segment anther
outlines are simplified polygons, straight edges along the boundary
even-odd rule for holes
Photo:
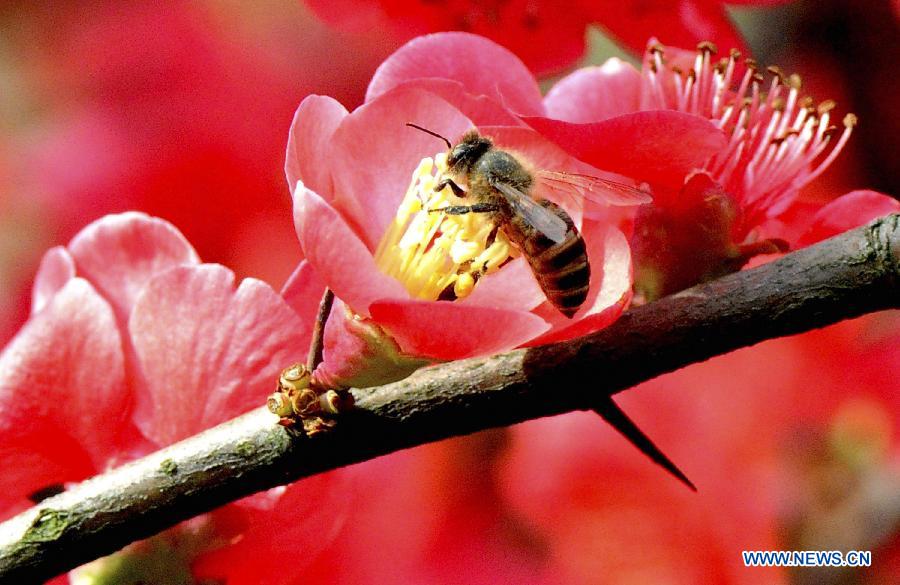
[[[717,54],[718,50],[715,44],[709,41],[703,41],[697,44],[697,51],[706,53],[707,52],[711,54]]]
[[[799,90],[802,86],[802,79],[798,74],[794,73],[787,77],[787,85],[793,89]]]
[[[843,123],[846,128],[852,128],[856,126],[858,122],[858,119],[856,115],[852,113],[848,113],[843,119]]]
[[[820,116],[833,110],[836,106],[836,101],[828,99],[822,102],[816,108],[817,112]]]
[[[658,42],[654,42],[648,46],[648,50],[652,53],[657,53],[661,55],[664,54],[664,46]]]
[[[773,75],[777,80],[779,82],[783,82],[785,77],[783,71],[778,67],[773,65],[769,65],[771,66],[766,67],[766,71]]]
[[[736,61],[740,59],[741,57],[741,52],[735,48],[731,48],[729,52],[729,56],[732,60]]]

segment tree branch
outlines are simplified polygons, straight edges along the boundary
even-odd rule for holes
[[[78,485],[0,525],[0,582],[26,583],[46,579],[240,497],[310,475],[432,441],[545,416],[591,407],[597,400],[680,367],[768,339],[804,331],[870,312],[900,306],[900,216],[893,215],[752,270],[736,273],[630,311],[607,329],[573,341],[429,367],[398,383],[355,392],[357,410],[341,416],[335,430],[311,438],[298,437],[276,424],[276,418],[262,408],[163,450]]]

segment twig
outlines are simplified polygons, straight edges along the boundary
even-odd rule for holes
[[[319,305],[313,330],[307,362],[307,368],[311,373],[323,361],[324,332],[326,323],[331,311],[334,299],[334,294],[332,290],[326,287]]]
[[[249,494],[320,472],[439,439],[579,409],[590,409],[601,398],[675,369],[767,339],[792,334],[900,304],[900,216],[893,215],[753,270],[737,273],[632,310],[607,329],[573,341],[426,368],[403,381],[355,393],[358,409],[342,416],[334,431],[300,439],[275,423],[275,418],[264,407],[137,461],[80,484],[0,525],[0,582],[29,583],[46,579],[187,519]]]

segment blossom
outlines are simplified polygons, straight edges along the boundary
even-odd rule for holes
[[[282,245],[295,237],[288,217],[291,204],[276,170],[283,161],[284,134],[298,101],[311,91],[327,92],[350,104],[361,103],[370,74],[390,51],[376,31],[352,37],[326,27],[298,5],[283,4],[278,11],[257,9],[245,3],[217,7],[180,3],[161,10],[155,2],[140,0],[126,3],[98,2],[43,11],[35,5],[15,13],[14,29],[35,33],[6,36],[7,50],[17,55],[16,66],[3,69],[5,82],[24,91],[2,93],[7,127],[0,140],[0,280],[6,300],[0,301],[0,345],[5,344],[26,320],[31,279],[46,248],[66,242],[84,226],[105,214],[137,209],[175,223],[205,260],[227,264],[239,277],[250,274],[280,285],[300,259],[296,246]]]
[[[747,60],[742,74],[740,54],[733,50],[717,61],[715,45],[701,42],[695,54],[650,42],[640,71],[615,58],[601,66],[578,70],[555,85],[544,100],[548,116],[529,118],[528,123],[584,161],[599,166],[618,159],[617,146],[584,140],[585,130],[631,112],[673,110],[704,117],[721,129],[727,141],[689,173],[661,176],[648,172],[632,175],[635,179],[650,182],[655,200],[638,214],[632,244],[635,257],[636,287],[648,300],[740,268],[753,256],[809,244],[899,209],[896,199],[871,191],[855,191],[806,213],[805,220],[790,212],[800,190],[821,175],[844,148],[857,122],[855,115],[844,115],[841,130],[832,125],[834,102],[827,100],[816,104],[802,93],[799,75],[786,75],[773,66],[768,69],[768,80],[753,60]],[[684,156],[686,148],[674,138],[670,156]],[[784,225],[788,217],[795,225]]]
[[[397,41],[404,41],[425,33],[458,30],[474,33],[499,43],[520,57],[535,74],[545,74],[563,69],[581,58],[585,50],[585,33],[588,25],[596,23],[633,51],[642,51],[647,38],[666,30],[664,41],[671,44],[688,46],[707,39],[729,46],[743,47],[742,41],[720,0],[673,0],[587,1],[569,2],[563,11],[554,2],[538,1],[430,2],[408,2],[392,0],[307,0],[306,4],[321,18],[334,26],[350,31],[387,30]],[[728,4],[775,5],[787,0],[733,0]]]
[[[68,245],[47,251],[35,280],[31,318],[0,354],[0,457],[5,471],[0,478],[0,512],[5,518],[29,505],[29,499],[84,479],[220,423],[259,405],[282,367],[303,355],[309,342],[311,315],[299,314],[264,282],[248,278],[237,284],[233,272],[218,264],[201,264],[195,251],[179,232],[165,221],[134,212],[104,217],[83,229]],[[195,557],[182,560],[204,565],[205,555],[214,555],[215,565],[206,564],[203,574],[218,576],[249,570],[242,556],[292,541],[312,546],[324,531],[299,522],[286,527],[274,521],[286,510],[317,517],[319,506],[329,506],[326,488],[336,486],[334,476],[328,475],[252,497],[208,515],[204,540]],[[302,571],[302,561],[290,567],[253,565],[256,582],[267,582],[266,571]],[[198,530],[196,521],[181,530],[181,539]],[[111,569],[103,564],[85,569],[95,573]],[[126,555],[139,556],[148,552],[139,546]],[[310,492],[321,492],[311,500]]]
[[[285,170],[294,195],[295,224],[306,262],[339,299],[326,330],[325,362],[318,375],[336,385],[369,385],[386,380],[352,379],[352,371],[404,374],[424,361],[448,360],[489,354],[519,346],[569,338],[603,327],[617,317],[630,298],[630,254],[624,233],[633,208],[609,207],[589,210],[603,219],[582,224],[583,208],[559,201],[582,231],[592,269],[589,297],[573,319],[567,319],[548,303],[526,262],[501,232],[493,239],[491,226],[479,213],[456,216],[429,212],[452,201],[448,190],[435,194],[432,188],[441,172],[445,148],[439,139],[406,126],[410,121],[455,140],[472,127],[539,168],[605,174],[572,158],[522,122],[521,115],[541,116],[545,111],[534,77],[514,55],[488,40],[465,33],[442,33],[415,39],[382,63],[369,85],[365,105],[350,113],[333,99],[314,95],[303,101],[294,117]],[[663,174],[684,173],[721,145],[721,132],[697,116],[668,111],[656,113],[639,141],[624,140],[645,115],[641,112],[592,129],[587,139],[622,145],[622,155],[612,171],[627,177],[641,170]],[[694,147],[694,153],[676,160],[665,157],[673,126],[681,131],[680,139]],[[348,322],[351,327],[373,326],[387,334],[380,336],[370,327],[362,342],[345,342]],[[389,356],[387,365],[363,367],[358,359],[374,352]],[[408,368],[397,368],[397,355],[419,359]]]

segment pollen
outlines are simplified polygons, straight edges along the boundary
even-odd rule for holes
[[[379,245],[375,257],[380,271],[400,281],[413,297],[425,300],[454,300],[464,298],[472,293],[481,277],[497,271],[510,259],[514,250],[507,238],[492,220],[490,214],[480,213],[449,214],[442,210],[451,206],[467,206],[475,202],[455,196],[449,186],[435,192],[434,187],[447,170],[446,153],[441,153],[432,158],[424,158],[413,172],[410,185]]]

